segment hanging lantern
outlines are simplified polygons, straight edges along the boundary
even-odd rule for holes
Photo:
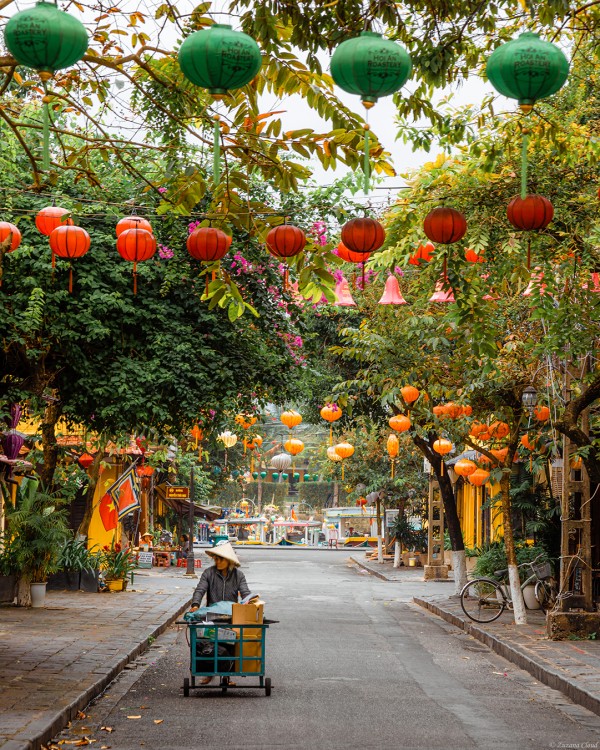
[[[417,400],[420,394],[419,390],[415,387],[411,385],[405,385],[400,390],[402,397],[406,404],[411,404]]]
[[[229,250],[233,239],[220,229],[209,227],[201,227],[193,231],[188,237],[186,243],[187,249],[191,256],[200,261],[205,262],[211,262],[219,260],[223,258]]]
[[[248,429],[256,423],[257,419],[254,415],[248,414],[238,414],[235,418],[235,422],[241,426],[244,430]]]
[[[153,230],[151,225],[145,218],[137,216],[128,216],[120,219],[115,228],[116,235],[118,238],[120,234],[129,229],[142,229],[147,231],[151,234],[153,234]]]
[[[342,227],[341,234],[342,243],[352,252],[366,254],[377,251],[384,244],[385,238],[385,231],[380,223],[374,219],[364,217],[350,220]]]
[[[71,260],[75,258],[81,257],[87,253],[90,247],[91,241],[89,234],[83,228],[76,226],[59,226],[49,235],[49,243],[53,254],[62,258]],[[69,293],[72,293],[73,281],[72,268],[70,264],[69,273]]]
[[[370,253],[362,253],[354,252],[347,248],[341,241],[337,247],[337,254],[343,261],[352,263],[357,264],[366,262],[370,256]]]
[[[342,457],[336,452],[336,450],[335,446],[331,446],[327,448],[327,455],[328,459],[335,463],[337,462],[341,462],[342,461]]]
[[[468,481],[473,485],[479,487],[486,483],[490,476],[490,472],[480,468],[478,468],[468,476]]]
[[[261,471],[259,475],[261,479],[265,480],[268,475],[269,474],[265,471]]]
[[[507,208],[507,217],[511,224],[517,229],[525,231],[531,231],[543,229],[552,221],[554,214],[553,204],[543,196],[535,194],[530,194],[523,197],[518,195],[512,198]]]
[[[503,448],[501,449],[491,449],[490,451],[491,455],[495,457],[500,464],[505,460],[508,453],[508,448]],[[481,463],[489,463],[491,460],[486,454],[481,454],[478,459]]]
[[[41,209],[37,214],[35,220],[36,227],[42,234],[48,236],[58,227],[68,225],[73,225],[74,223],[70,216],[70,210],[60,207],[52,206]]]
[[[356,500],[356,505],[363,508],[367,505],[367,501],[366,497],[362,496]]]
[[[445,414],[452,419],[456,419],[461,416],[462,412],[462,407],[454,402],[448,402],[444,407]]]
[[[441,438],[433,442],[433,450],[442,456],[447,454],[451,452],[454,447],[451,441],[443,438]]]
[[[154,467],[144,463],[145,464],[140,464],[136,466],[136,475],[142,478],[147,477],[151,477],[154,472]]]
[[[483,263],[485,260],[483,253],[479,254],[473,250],[468,247],[465,252],[465,260],[469,263]]]
[[[260,448],[263,444],[263,440],[262,436],[256,434],[253,438],[253,442],[256,448]]]
[[[484,442],[491,439],[491,435],[489,431],[489,425],[475,421],[471,426],[469,434],[473,437],[480,440]]]
[[[336,445],[334,449],[337,454],[342,460],[342,480],[344,480],[344,459],[350,458],[354,454],[355,450],[351,444],[346,442],[341,443]]]
[[[302,422],[302,416],[297,412],[292,410],[288,410],[283,412],[280,417],[280,421],[291,430]]]
[[[86,470],[91,466],[94,461],[94,457],[90,454],[85,451],[77,460],[81,467]]]
[[[21,233],[17,226],[9,222],[1,222],[0,223],[0,243],[4,242],[11,235],[11,243],[6,252],[12,252],[18,248],[22,239]]]
[[[336,299],[334,303],[337,306],[357,306],[351,294],[348,282],[343,276],[342,279],[337,282],[334,292]]]
[[[178,53],[178,61],[183,75],[196,86],[207,89],[212,96],[219,99],[229,94],[231,90],[238,89],[250,82],[258,73],[262,64],[261,52],[255,40],[243,32],[233,30],[228,24],[214,24],[208,28],[190,34],[183,42]]]
[[[133,293],[137,295],[137,263],[143,261],[150,259],[155,253],[156,249],[156,241],[153,235],[146,230],[142,229],[133,228],[123,231],[117,238],[117,249],[119,253],[124,259],[133,263]]]
[[[378,303],[381,305],[400,305],[407,304],[406,300],[403,298],[397,278],[393,275],[389,275],[386,281],[384,292]]]
[[[395,463],[394,459],[398,456],[399,452],[399,442],[398,437],[394,434],[389,434],[386,445],[387,452],[391,462],[391,478],[394,479],[395,469]]]
[[[419,246],[416,251],[409,259],[409,264],[419,266],[423,263],[430,262],[435,251],[435,246],[430,242],[428,242]]]
[[[542,422],[547,421],[550,417],[550,410],[548,406],[539,405],[534,408],[534,416],[538,421]]]
[[[280,453],[272,457],[271,461],[271,465],[280,472],[290,468],[292,464],[292,459],[290,455],[286,453]]]
[[[272,480],[275,482],[277,482],[279,478],[279,472],[273,472],[272,475]]]
[[[468,459],[459,459],[454,465],[453,467],[456,474],[463,477],[467,477],[474,473],[477,469],[477,465],[472,461]]]
[[[398,432],[405,432],[411,428],[411,421],[407,416],[403,415],[393,415],[389,420],[389,427]]]
[[[236,435],[230,431],[226,430],[219,434],[218,433],[217,439],[223,443],[226,448],[232,448],[236,444],[238,439]]]
[[[292,456],[296,456],[304,450],[304,443],[300,440],[296,438],[291,438],[284,443],[285,450],[289,452]]]
[[[4,32],[4,40],[7,48],[18,64],[37,70],[43,83],[44,91],[47,92],[47,83],[55,72],[71,66],[85,55],[89,43],[87,31],[79,20],[60,10],[53,3],[39,2],[33,7],[15,14],[8,20]],[[43,170],[49,169],[50,159],[49,149],[50,127],[50,119],[48,104],[44,96],[43,111]]]
[[[429,303],[454,303],[455,299],[452,288],[446,275],[444,273],[436,283],[434,292],[429,299]]]
[[[253,472],[252,473],[252,478],[255,480],[257,480],[259,476],[259,473],[255,471]]]
[[[341,408],[334,403],[329,403],[322,407],[320,411],[321,417],[330,423],[330,437],[329,441],[331,446],[333,443],[333,430],[332,423],[340,419],[343,413]]]
[[[296,256],[303,250],[306,244],[306,236],[302,230],[292,225],[284,224],[279,226],[272,228],[267,235],[266,240],[267,250],[275,257],[284,259]]]
[[[537,34],[526,31],[517,38],[499,46],[492,54],[487,62],[486,71],[488,78],[494,87],[500,94],[517,100],[520,108],[525,112],[529,112],[537,101],[555,93],[565,84],[569,71],[569,62],[561,50],[554,44],[541,40]]]
[[[501,439],[507,437],[510,433],[510,428],[508,424],[504,422],[500,421],[495,421],[487,428],[490,436],[496,439]]]
[[[202,429],[196,424],[191,431],[191,435],[193,439],[194,437],[195,443],[195,449],[198,449],[199,444],[204,438],[204,433]]]
[[[426,217],[423,225],[426,236],[433,242],[439,244],[451,244],[457,242],[465,235],[467,228],[467,223],[464,215],[455,209],[443,206],[433,209]]]

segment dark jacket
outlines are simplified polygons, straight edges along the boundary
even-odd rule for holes
[[[226,577],[221,574],[214,565],[204,571],[192,597],[192,606],[200,606],[204,594],[207,594],[207,607],[219,601],[227,601],[238,602],[238,593],[243,598],[247,596],[251,593],[246,581],[245,576],[239,568],[235,568],[229,571]]]

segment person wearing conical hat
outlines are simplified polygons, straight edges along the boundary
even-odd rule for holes
[[[240,595],[243,599],[251,593],[244,575],[240,569],[240,562],[230,542],[223,542],[205,553],[214,559],[214,566],[205,569],[193,594],[190,612],[198,609],[205,594],[207,598],[207,607],[219,601],[228,601],[237,602]]]

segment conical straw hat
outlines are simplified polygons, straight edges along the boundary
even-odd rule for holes
[[[224,542],[219,544],[214,548],[206,552],[207,555],[211,557],[221,557],[235,564],[236,568],[240,566],[240,562],[230,542]]]

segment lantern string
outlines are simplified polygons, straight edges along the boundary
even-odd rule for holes
[[[525,199],[527,192],[527,170],[528,166],[527,163],[528,135],[529,131],[525,130],[523,132],[522,148],[521,169],[521,198]]]
[[[69,271],[69,293],[72,294],[73,288],[73,271],[71,263],[70,262]]]
[[[364,176],[364,193],[367,197],[369,193],[370,173],[370,159],[369,134],[370,126],[367,124],[365,124],[364,147],[364,162],[363,166]]]
[[[134,296],[137,295],[137,261],[134,261],[133,266],[133,292]]]
[[[220,122],[218,116],[215,116],[214,133],[213,165],[214,181],[215,188],[219,184],[220,180]]]
[[[42,132],[43,136],[42,151],[42,167],[44,171],[48,171],[50,167],[50,123],[49,102],[50,98],[48,92],[47,81],[45,75],[41,75],[44,92],[44,96],[42,100],[43,104],[43,123]]]
[[[527,253],[527,269],[530,270],[531,264],[531,239],[529,236],[528,240]]]

